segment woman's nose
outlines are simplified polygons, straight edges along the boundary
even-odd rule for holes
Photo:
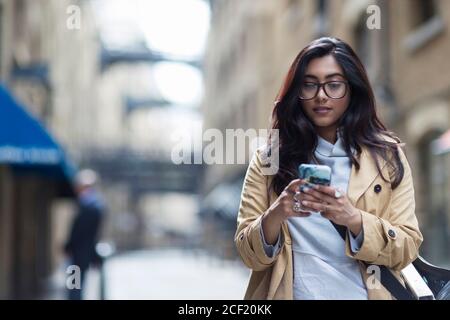
[[[317,97],[320,101],[326,99],[327,97],[326,92],[325,94],[324,88],[322,85],[319,89],[318,94],[317,92]]]

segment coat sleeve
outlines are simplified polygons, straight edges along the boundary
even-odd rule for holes
[[[364,233],[364,241],[359,251],[355,255],[351,252],[348,236],[346,243],[346,254],[351,257],[373,264],[384,265],[394,270],[399,271],[405,267],[417,258],[419,248],[423,240],[415,213],[415,207],[414,190],[411,169],[403,152],[399,147],[399,155],[404,167],[404,176],[401,182],[392,192],[389,212],[386,219],[378,217],[370,213],[360,210],[362,215],[362,225]]]
[[[262,216],[269,206],[269,200],[267,186],[268,176],[264,175],[261,169],[261,161],[258,149],[253,156],[248,167],[243,186],[237,221],[237,228],[234,241],[240,256],[246,266],[255,271],[262,271],[272,265],[276,260],[279,255],[280,250],[272,257],[268,257],[265,252],[261,235],[261,226]],[[284,239],[281,235],[281,247],[284,243]]]

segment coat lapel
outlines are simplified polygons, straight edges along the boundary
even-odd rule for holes
[[[376,164],[369,152],[367,148],[362,148],[362,151],[359,157],[360,165],[360,170],[356,171],[355,165],[352,166],[347,194],[353,205],[356,205],[361,196],[365,193],[368,188],[379,174]],[[386,160],[379,158],[380,164],[380,168],[383,169],[386,164]]]

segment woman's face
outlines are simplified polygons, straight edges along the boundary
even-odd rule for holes
[[[319,133],[325,131],[336,130],[338,122],[341,117],[348,107],[350,99],[350,94],[348,85],[344,76],[343,70],[332,55],[328,55],[311,60],[307,66],[305,74],[305,78],[299,89],[299,96],[309,100],[301,100],[302,106],[305,113],[315,126]],[[317,89],[317,84],[328,82],[327,86],[321,86],[315,97],[313,97]],[[333,97],[332,98],[327,95],[326,92]]]

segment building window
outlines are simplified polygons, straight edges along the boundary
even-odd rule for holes
[[[427,22],[435,16],[437,12],[436,5],[433,0],[410,0],[411,8],[411,17],[410,15],[411,23],[411,27],[414,29],[423,24]]]
[[[325,0],[320,0],[316,2],[316,6],[315,31],[317,37],[324,36],[327,34],[328,29],[327,8],[327,1]]]
[[[411,53],[423,47],[433,39],[444,32],[446,28],[444,21],[438,13],[437,3],[432,0],[411,0],[410,3],[411,7],[409,24],[410,32],[405,38],[404,43],[405,48],[411,52]]]
[[[447,197],[448,187],[445,157],[433,154],[432,142],[443,133],[438,130],[433,130],[424,136],[420,141],[418,146],[420,171],[419,179],[419,185],[415,185],[422,195],[421,208],[423,215],[420,227],[424,235],[425,240],[421,248],[423,252],[424,257],[436,264],[443,263],[447,263],[450,258],[448,254],[447,245],[449,240],[447,214]]]
[[[324,16],[326,15],[326,0],[321,0],[317,1],[317,10],[319,14],[319,15]]]
[[[354,30],[355,49],[359,57],[364,65],[366,69],[370,69],[371,61],[371,52],[370,48],[371,34],[369,30],[366,25],[365,15],[362,15],[357,24]]]

